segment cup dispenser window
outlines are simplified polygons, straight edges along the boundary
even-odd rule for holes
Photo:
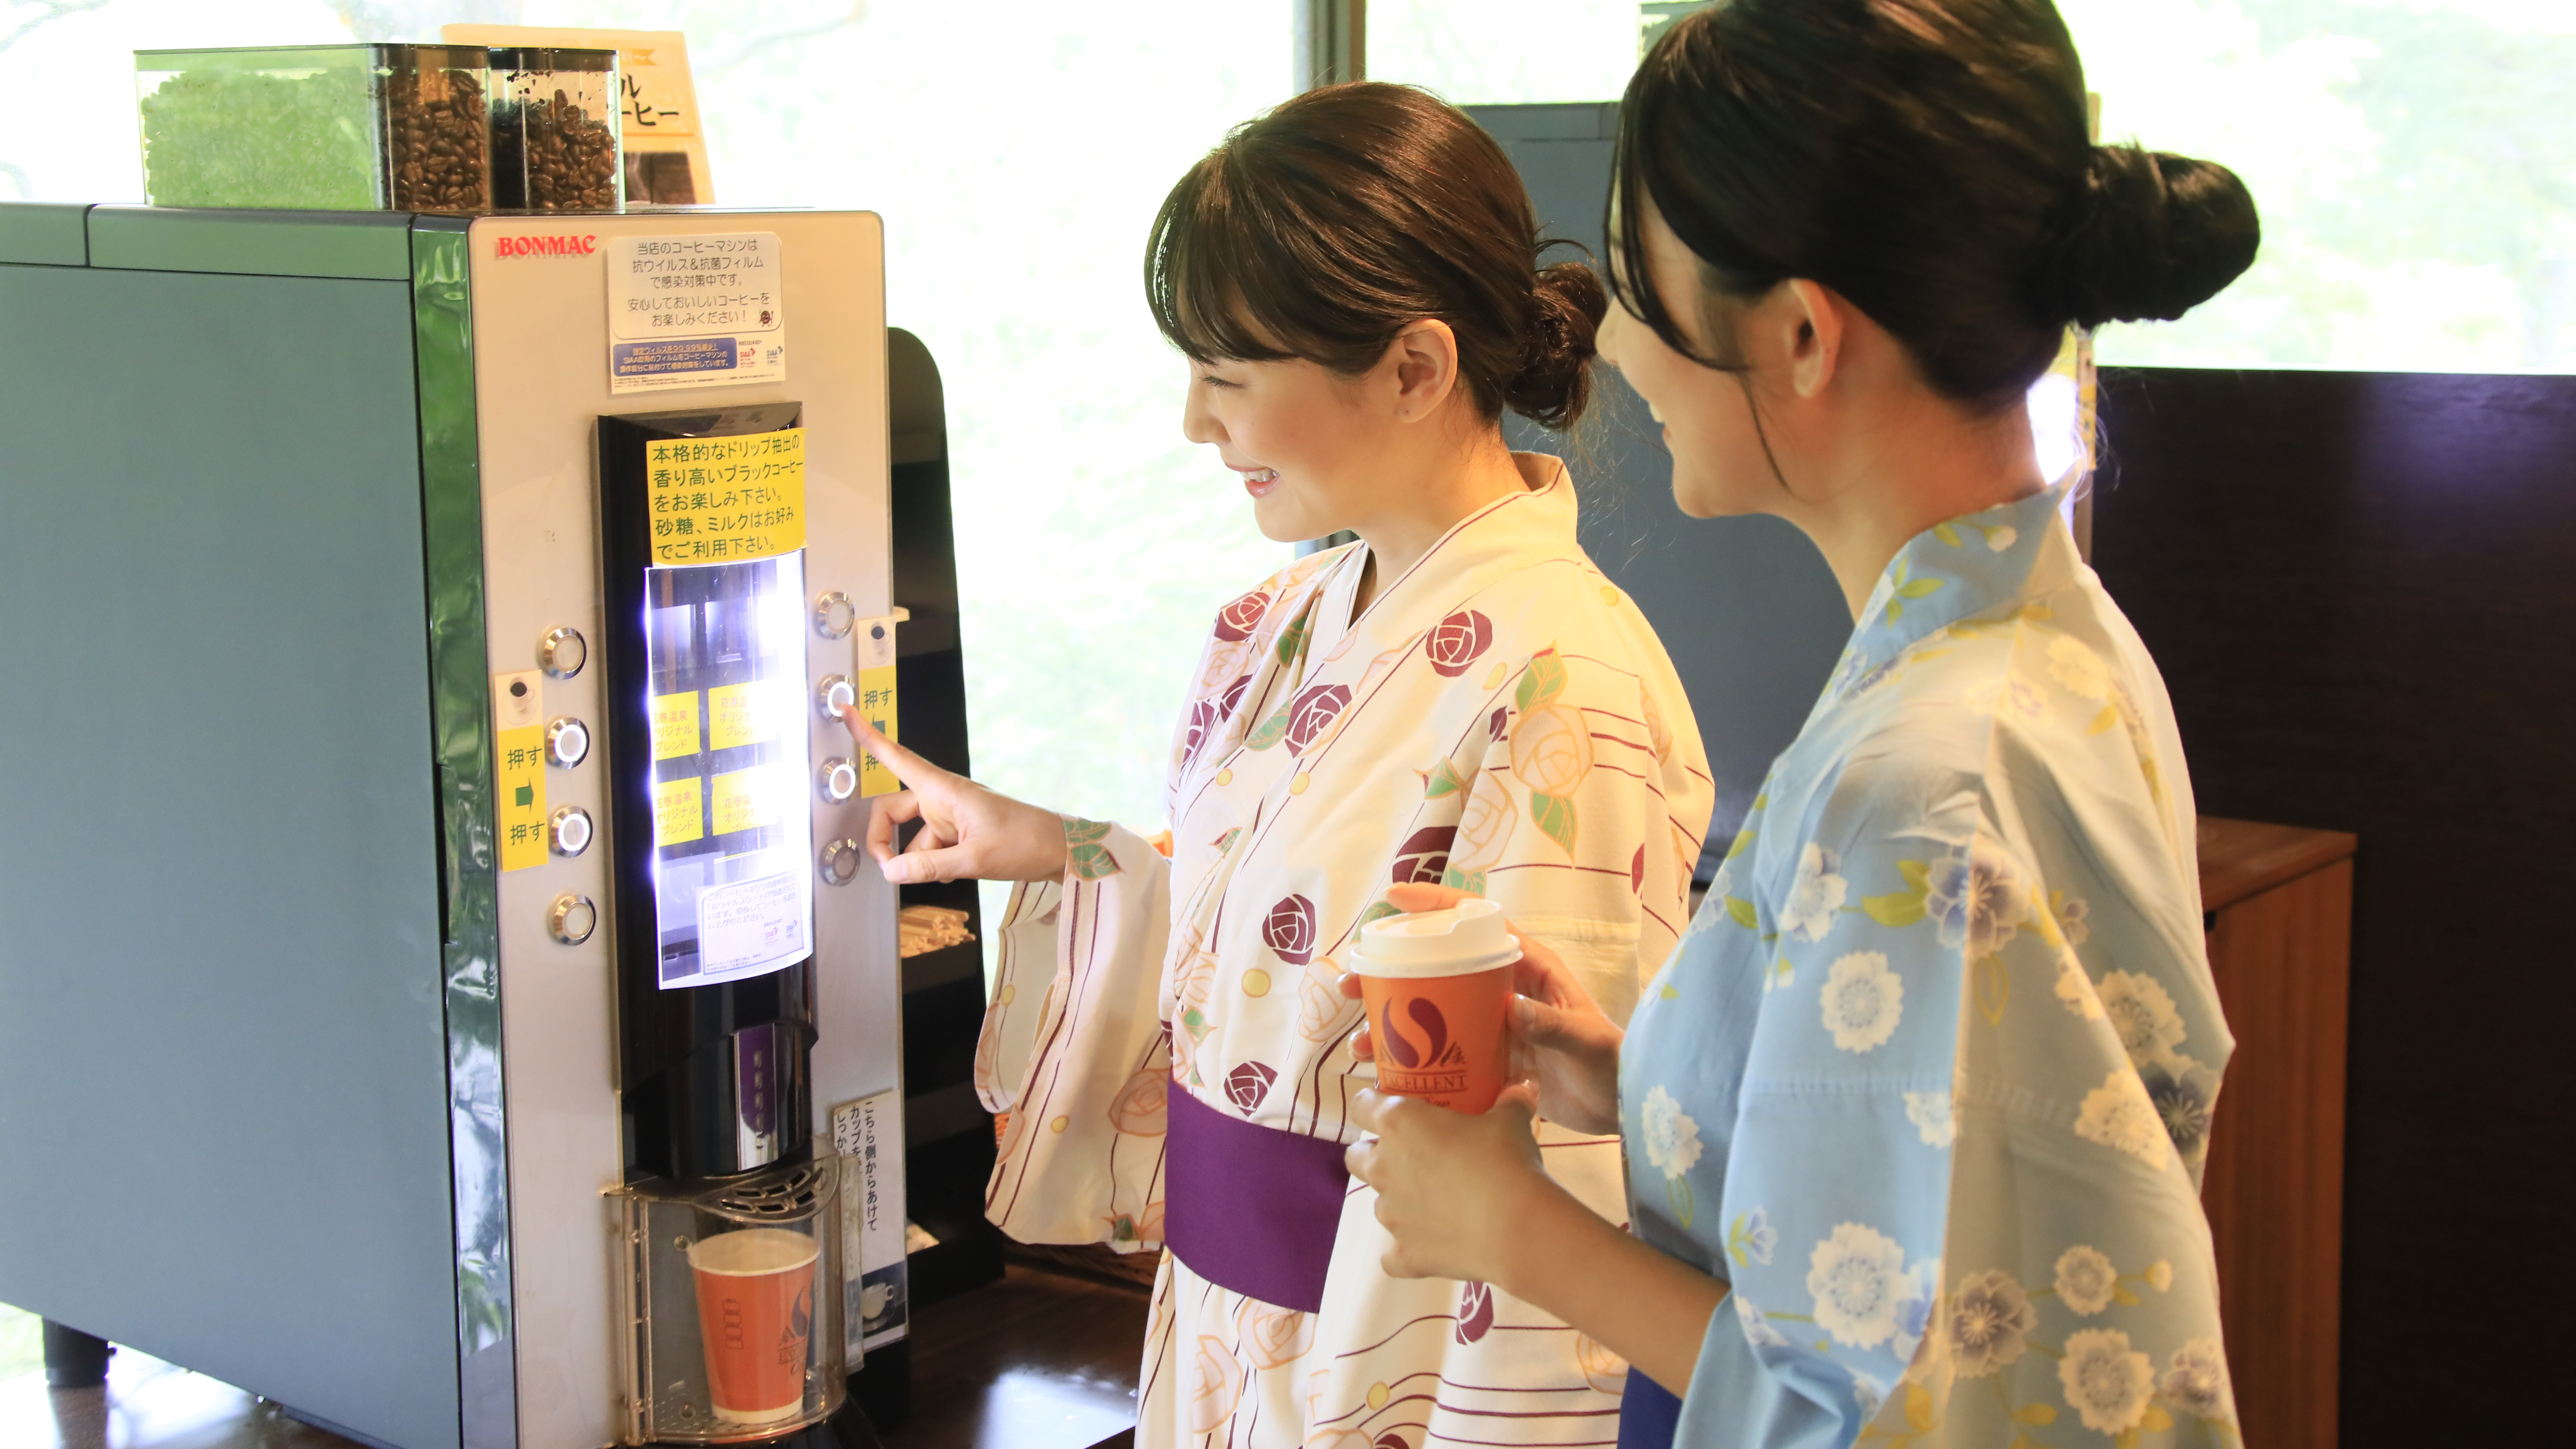
[[[841,1234],[838,1230],[837,1172],[825,1165],[809,1165],[753,1181],[689,1193],[636,1184],[614,1193],[623,1245],[621,1358],[628,1378],[622,1399],[624,1443],[643,1444],[757,1440],[830,1417],[844,1399]]]

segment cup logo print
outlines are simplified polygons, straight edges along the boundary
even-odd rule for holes
[[[1435,1003],[1424,997],[1389,998],[1379,1027],[1385,1053],[1407,1071],[1432,1071],[1463,1066],[1464,1051],[1452,1040],[1446,1018]],[[1402,999],[1405,1015],[1410,1018],[1409,1028],[1400,1029],[1396,1016],[1397,1000]]]
[[[1434,672],[1449,679],[1459,677],[1490,648],[1492,641],[1492,624],[1480,611],[1462,610],[1446,616],[1425,638],[1424,650]]]
[[[800,1287],[779,1340],[777,1363],[782,1366],[797,1366],[802,1364],[811,1330],[811,1288],[810,1284]]]

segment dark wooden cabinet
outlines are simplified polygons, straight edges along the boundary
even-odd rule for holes
[[[2337,1441],[2346,1032],[2356,839],[2349,834],[2204,817],[2197,839],[2210,964],[2236,1045],[2214,1119],[2203,1193],[2215,1247],[2227,1349],[2244,1443],[2251,1449],[2330,1449]]]

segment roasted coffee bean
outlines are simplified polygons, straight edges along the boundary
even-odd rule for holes
[[[395,210],[482,211],[493,205],[487,157],[489,124],[483,87],[470,70],[398,73],[387,84],[387,117]]]
[[[550,99],[533,96],[521,104],[527,207],[538,210],[603,210],[615,207],[618,160],[615,136],[604,121],[588,114],[559,87]]]

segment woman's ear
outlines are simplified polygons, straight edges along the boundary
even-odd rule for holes
[[[1812,280],[1792,279],[1782,284],[1782,314],[1777,324],[1786,330],[1785,351],[1792,391],[1800,398],[1812,399],[1821,395],[1832,382],[1841,359],[1844,328],[1842,306],[1838,297]]]
[[[1398,420],[1410,422],[1433,416],[1456,388],[1460,363],[1455,335],[1447,323],[1431,318],[1406,325],[1389,345],[1385,364],[1392,364],[1395,411]]]

